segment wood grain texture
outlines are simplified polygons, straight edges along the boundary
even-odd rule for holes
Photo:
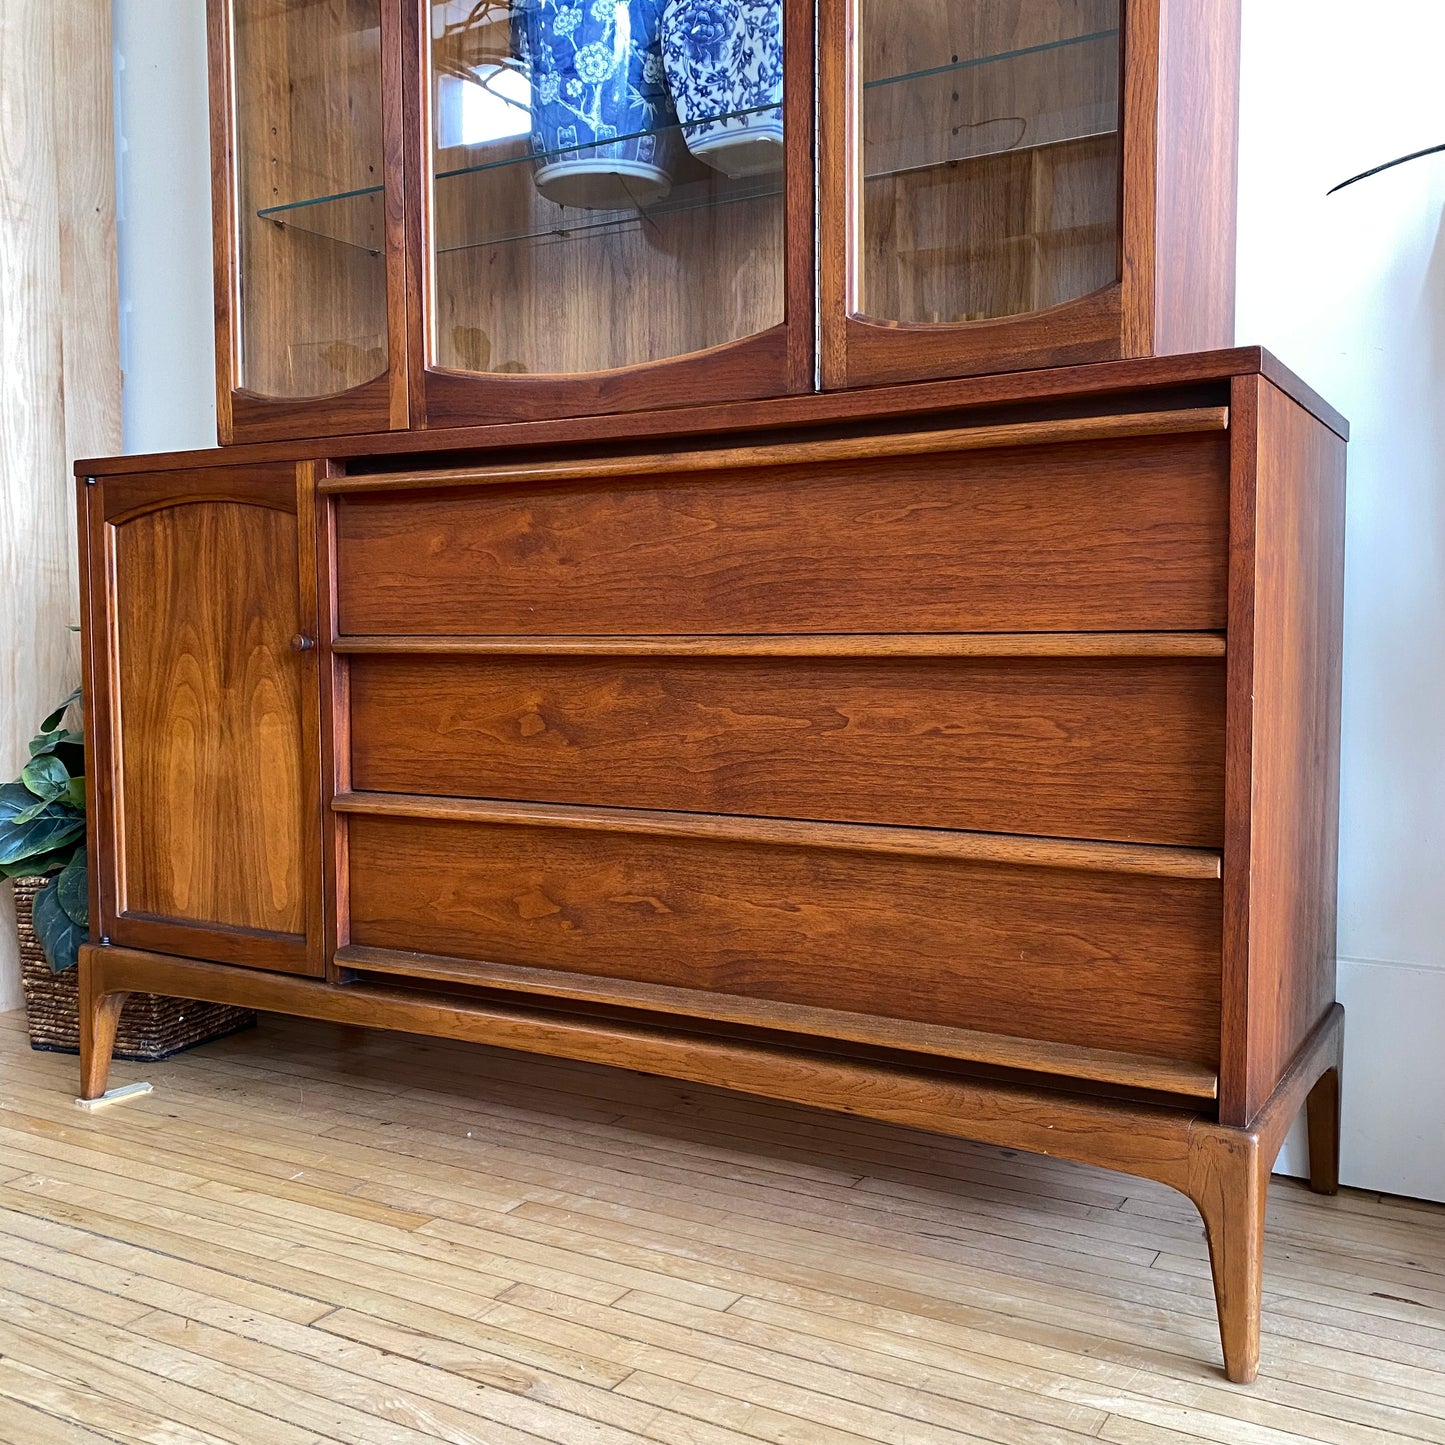
[[[0,280],[5,362],[0,371],[0,726],[0,777],[17,777],[39,722],[74,687],[78,672],[76,649],[66,629],[78,620],[74,489],[64,481],[76,456],[121,446],[109,3],[96,0],[58,7],[35,0],[18,0],[0,12],[0,85],[5,117],[0,153]],[[10,888],[0,884],[0,1010],[19,1006],[21,994]]]
[[[1222,659],[1226,654],[1226,639],[1221,633],[994,633],[701,635],[657,636],[484,636],[350,635],[337,637],[331,646],[336,653],[349,655],[576,658],[843,658]]]
[[[216,463],[218,456],[235,465],[331,458],[362,473],[396,467],[398,459],[473,453],[505,453],[521,447],[618,442],[657,447],[659,439],[783,435],[800,426],[887,424],[894,427],[932,419],[996,421],[998,407],[1013,407],[1035,416],[1038,408],[1079,407],[1087,398],[1087,410],[1137,410],[1144,405],[1227,405],[1229,380],[1235,375],[1264,375],[1345,439],[1349,422],[1303,380],[1262,347],[1242,346],[1224,350],[879,387],[847,393],[825,392],[759,401],[693,405],[682,394],[665,410],[517,422],[438,426],[428,429],[235,445],[218,454],[215,449],[128,456],[94,456],[76,462],[80,474],[103,475],[179,470]]]
[[[1222,436],[1202,435],[891,460],[883,471],[864,462],[820,464],[798,473],[786,493],[765,473],[678,474],[636,484],[596,482],[539,490],[493,487],[466,493],[344,497],[338,520],[339,627],[347,634],[902,632],[1219,629],[1224,619],[1227,449]],[[1049,546],[1039,547],[1041,516],[1049,517]]]
[[[633,477],[682,471],[703,472],[790,467],[814,463],[994,450],[1009,447],[1046,446],[1083,442],[1227,431],[1227,407],[1204,407],[1084,416],[1019,423],[826,438],[762,446],[711,448],[692,446],[683,451],[564,460],[493,464],[458,469],[438,468],[329,478],[322,483],[323,491],[350,492],[438,488],[610,477]]]
[[[584,1004],[599,1004],[658,1014],[670,1020],[698,1019],[848,1042],[1038,1074],[1056,1074],[1072,1080],[1090,1080],[1158,1094],[1213,1099],[1217,1091],[1217,1074],[1199,1065],[1087,1047],[1054,1044],[916,1022],[904,1022],[828,1008],[775,1003],[700,990],[631,982],[549,969],[500,964],[352,945],[339,952],[337,962],[371,982],[423,979],[473,989],[480,987]]]
[[[351,665],[352,780],[356,789],[821,819],[1218,847],[1223,839],[1224,668],[1218,661],[906,660],[476,658],[356,656]]]
[[[182,496],[110,526],[107,547],[115,659],[105,714],[96,718],[115,750],[116,918],[102,921],[115,935],[155,938],[157,929],[194,927],[229,959],[305,968],[304,937],[315,934],[316,885],[309,879],[308,860],[320,822],[308,739],[315,740],[314,654],[295,653],[291,640],[303,630],[294,489],[288,511],[244,499],[187,502]]]
[[[1266,382],[1239,385],[1244,420],[1235,437],[1237,486],[1231,524],[1230,638],[1226,826],[1226,1038],[1222,1106],[1229,1121],[1249,1120],[1305,1037],[1334,1000],[1345,471],[1343,443]]]
[[[824,823],[811,820],[769,818],[390,793],[352,792],[336,794],[331,803],[336,812],[377,817],[505,824],[615,834],[793,847],[854,853],[949,860],[1211,882],[1221,878],[1220,856],[1207,849],[1086,841],[908,827]]]
[[[1235,323],[1238,142],[1241,0],[1212,0],[1204,10],[1192,0],[1159,0],[1160,20],[1159,52],[1160,96],[1156,160],[1158,175],[1156,193],[1153,351],[1157,354],[1198,351],[1233,344]]]
[[[1218,883],[965,863],[952,860],[516,825],[356,816],[349,821],[351,940],[355,944],[550,968],[1008,1034],[1025,1018],[1034,1039],[1149,1054],[1210,1066],[1218,1051]]]

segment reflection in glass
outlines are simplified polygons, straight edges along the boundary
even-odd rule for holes
[[[574,374],[644,364],[703,350],[763,331],[783,320],[782,73],[781,0],[739,0],[727,7],[684,0],[431,0],[432,208],[432,363],[446,369],[484,373]]]
[[[869,316],[912,323],[948,323],[1022,314],[1061,304],[1109,284],[1119,276],[1119,0],[861,0],[862,224],[858,310]]]
[[[380,0],[234,0],[233,26],[240,310],[241,386],[271,398],[333,395],[384,374],[388,362],[381,111]]]

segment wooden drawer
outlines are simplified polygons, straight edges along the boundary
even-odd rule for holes
[[[1181,1060],[1210,1070],[1217,1064],[1220,1032],[1221,897],[1217,855],[1178,850],[998,839],[917,829],[885,829],[352,795],[336,800],[350,816],[350,944],[368,950],[404,951],[479,961],[478,982],[487,982],[485,965],[540,968],[696,991],[700,1002],[714,994]]]
[[[648,653],[597,657],[584,650],[427,656],[364,653],[351,659],[351,784],[361,790],[834,820],[1219,847],[1222,843],[1224,700],[1223,642],[1195,635],[1172,643],[1205,656],[1094,655],[1106,648],[1147,653],[1167,645],[1161,638],[1061,638],[1055,645],[1083,656],[909,655],[949,645],[935,640],[879,639],[873,656],[757,656],[736,645],[730,655]]]
[[[451,476],[446,490],[361,491],[337,497],[338,631],[348,635],[623,635],[1165,630],[1221,629],[1225,623],[1228,434],[1215,430],[1051,445],[765,464],[711,470],[703,461],[634,459],[635,475],[613,460],[597,475],[560,466]],[[341,478],[330,489],[369,484]]]

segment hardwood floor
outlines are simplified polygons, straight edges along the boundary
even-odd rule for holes
[[[1052,1445],[1090,1438],[1130,1445],[1206,1440],[1228,1445],[1445,1443],[1445,1208],[1348,1191],[1331,1200],[1276,1180],[1269,1211],[1262,1375],[1246,1390],[1222,1380],[1202,1228],[1182,1195],[1104,1172],[579,1064],[283,1019],[160,1066],[116,1065],[112,1085],[149,1078],[155,1093],[89,1116],[74,1109],[76,1060],[29,1051],[20,1014],[0,1015],[0,1443],[107,1441],[152,1445],[418,1445],[422,1442],[721,1445],[725,1442]]]

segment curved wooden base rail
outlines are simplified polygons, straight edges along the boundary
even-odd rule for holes
[[[355,972],[517,992],[579,1003],[625,1008],[698,1021],[713,1021],[839,1040],[982,1065],[1121,1086],[1136,1090],[1208,1100],[1218,1097],[1218,1072],[1198,1064],[1106,1049],[1023,1039],[981,1031],[720,993],[712,990],[654,984],[513,964],[501,964],[349,944],[336,950],[336,963]]]
[[[337,986],[114,947],[85,946],[81,950],[82,1096],[95,1099],[105,1090],[119,1013],[126,993],[145,991],[542,1053],[654,1073],[751,1094],[1069,1159],[1159,1181],[1187,1195],[1199,1210],[1206,1228],[1227,1376],[1240,1384],[1255,1379],[1259,1358],[1264,1208],[1271,1166],[1298,1110],[1309,1101],[1312,1188],[1333,1193],[1338,1179],[1339,1101],[1343,1011],[1336,1003],[1312,1033],[1266,1103],[1247,1128],[1222,1126],[1202,1112],[1121,1102],[679,1031],[451,998],[427,998],[364,985]]]
[[[358,635],[338,637],[331,645],[332,652],[359,655],[382,654],[479,656],[784,658],[893,658],[1196,659],[1224,658],[1227,646],[1223,633],[1193,633],[1019,633],[853,634],[646,636],[493,636]]]
[[[850,437],[733,448],[697,448],[681,452],[653,451],[646,455],[503,464],[477,467],[330,477],[319,481],[320,492],[342,493],[500,485],[762,468],[904,456],[1219,432],[1229,429],[1229,412],[1227,407],[1202,407]]]
[[[951,859],[974,862],[1132,874],[1200,881],[1220,880],[1221,855],[1213,850],[1157,845],[1122,844],[893,826],[840,824],[759,817],[536,803],[360,791],[336,794],[331,805],[337,813],[402,818],[486,823],[754,843]]]

